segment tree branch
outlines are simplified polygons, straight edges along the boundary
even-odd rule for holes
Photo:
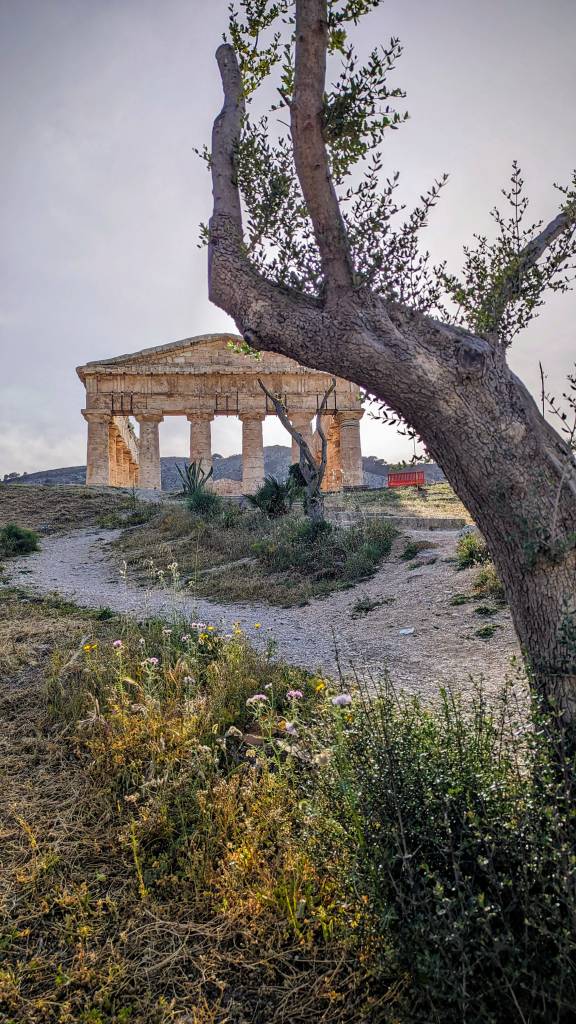
[[[319,465],[302,434],[294,427],[289,418],[284,403],[266,387],[261,379],[258,379],[258,384],[273,405],[276,413],[285,428],[298,445],[300,454],[299,462],[300,468],[305,478],[308,487],[315,486],[318,491],[324,476],[327,459],[327,440],[321,424],[321,417],[326,408],[328,399],[336,387],[336,382],[333,378],[331,385],[325,392],[317,413],[317,430],[321,440],[321,459]]]
[[[327,45],[328,41],[327,7],[326,0],[297,0],[294,95],[290,105],[292,138],[296,171],[312,222],[328,293],[352,288],[354,283],[354,270],[346,230],[331,176],[328,156],[323,134]]]
[[[576,225],[576,213],[569,210],[564,210],[553,219],[540,233],[527,244],[510,266],[496,288],[487,298],[484,305],[489,312],[494,324],[494,330],[498,325],[508,304],[518,296],[523,279],[526,274],[538,261],[550,245],[563,234],[568,231],[573,231]]]

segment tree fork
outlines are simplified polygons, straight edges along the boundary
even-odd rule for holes
[[[243,114],[241,78],[234,50],[225,43],[216,51],[224,92],[224,106],[214,125],[212,157],[213,211],[209,234],[209,283],[211,300],[230,315],[252,347],[289,356],[307,366],[351,380],[396,411],[415,428],[485,536],[507,594],[518,636],[529,662],[536,687],[548,703],[557,707],[564,723],[576,724],[576,464],[568,445],[544,419],[526,388],[508,367],[503,347],[495,341],[387,301],[369,290],[357,290],[347,274],[347,255],[322,136],[318,129],[318,75],[313,76],[314,89],[303,81],[305,61],[296,66],[295,92],[299,102],[291,123],[297,167],[322,259],[327,288],[322,300],[268,282],[250,263],[243,242],[242,217],[235,165]],[[325,43],[326,0],[296,0],[298,32],[311,38],[296,40],[304,52],[317,52]],[[555,238],[559,224],[545,236]]]

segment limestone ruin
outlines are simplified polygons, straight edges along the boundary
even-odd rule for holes
[[[264,480],[263,421],[275,411],[257,383],[260,377],[272,393],[281,396],[293,424],[314,446],[312,420],[332,379],[328,374],[307,369],[289,358],[264,351],[258,360],[237,350],[242,338],[226,334],[209,334],[90,363],[76,369],[86,389],[86,408],[81,411],[88,424],[86,484],[161,489],[159,427],[165,416],[186,416],[190,424],[190,461],[201,462],[205,471],[212,465],[211,424],[216,415],[237,416],[242,424],[242,482],[219,480],[214,486],[226,493],[254,493]],[[323,422],[328,440],[327,466],[323,488],[334,492],[364,484],[359,423],[363,414],[358,386],[338,378]],[[297,463],[299,453],[293,440],[292,459]],[[139,424],[139,435],[135,432],[132,419]]]

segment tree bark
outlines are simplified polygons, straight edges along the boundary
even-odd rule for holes
[[[325,250],[330,235],[323,222],[333,200],[321,135],[310,127],[310,119],[321,117],[316,97],[306,111],[297,112],[295,145],[305,150],[299,157],[304,195],[310,185],[305,166],[321,167],[312,190],[318,211],[315,227],[329,286],[323,300],[284,289],[266,280],[251,265],[245,253],[234,160],[243,112],[238,70],[233,50],[224,44],[217,52],[225,96],[224,108],[215,123],[212,149],[214,208],[210,224],[209,297],[233,318],[246,340],[257,349],[273,351],[291,357],[306,366],[349,379],[397,411],[416,430],[483,532],[504,585],[518,635],[540,693],[559,709],[564,722],[576,723],[576,464],[569,448],[542,416],[526,388],[507,365],[503,347],[494,341],[385,301],[379,295],[346,285],[347,260],[336,220],[332,227],[338,240],[332,266]],[[320,0],[297,0],[297,11],[307,13],[307,60],[314,60],[314,48],[322,48],[324,3]],[[307,133],[298,134],[298,117],[308,125]]]

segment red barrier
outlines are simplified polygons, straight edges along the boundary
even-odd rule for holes
[[[388,472],[388,487],[406,487],[410,486],[423,487],[425,484],[425,473],[421,470],[416,471]]]

